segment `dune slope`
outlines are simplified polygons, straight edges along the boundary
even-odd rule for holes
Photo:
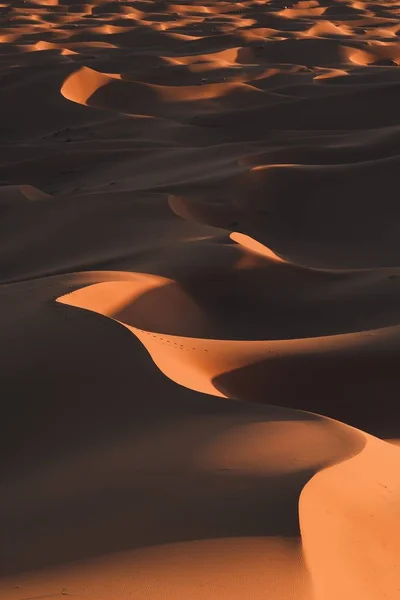
[[[2,0],[0,7],[0,278],[1,378],[4,414],[0,427],[0,600],[29,600],[67,596],[95,600],[238,599],[303,600],[399,600],[400,577],[398,365],[400,357],[400,211],[396,193],[399,162],[400,3],[329,0],[158,1],[137,0]]]

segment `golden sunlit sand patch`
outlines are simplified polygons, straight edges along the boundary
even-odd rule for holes
[[[396,600],[400,597],[398,368],[400,357],[399,173],[399,3],[296,1],[288,3],[266,1],[165,3],[98,0],[3,0],[0,5],[0,204],[2,216],[0,276],[1,376],[4,411],[0,436],[1,494],[0,600],[28,600],[63,597],[99,600],[252,599],[290,600]]]

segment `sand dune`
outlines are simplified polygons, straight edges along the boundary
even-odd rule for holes
[[[398,123],[400,4],[318,0],[168,3],[163,0],[3,0],[0,4],[0,179],[1,243],[0,275],[1,377],[5,411],[0,438],[1,600],[29,600],[67,596],[97,600],[153,599],[398,600],[400,588],[398,366],[400,355],[400,216],[396,193],[400,135]]]

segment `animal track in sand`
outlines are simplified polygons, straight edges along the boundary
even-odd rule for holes
[[[398,600],[399,449],[341,423],[300,411],[322,413],[388,439],[398,438],[398,368],[400,357],[399,203],[397,199],[400,133],[398,124],[400,3],[301,1],[188,2],[132,0],[2,0],[0,8],[0,148],[2,383],[7,412],[0,437],[4,447],[1,504],[5,541],[0,570],[3,576],[25,571],[20,589],[0,580],[1,598],[41,597],[62,589],[101,600],[135,597],[151,598],[204,598],[213,594],[226,599],[317,600]]]

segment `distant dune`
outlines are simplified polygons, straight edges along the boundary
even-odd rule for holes
[[[0,258],[1,382],[4,407],[0,439],[0,600],[35,600],[67,596],[83,600],[400,600],[400,423],[399,416],[400,312],[400,204],[397,197],[399,167],[400,3],[338,0],[202,1],[96,0],[3,0],[0,4]]]

